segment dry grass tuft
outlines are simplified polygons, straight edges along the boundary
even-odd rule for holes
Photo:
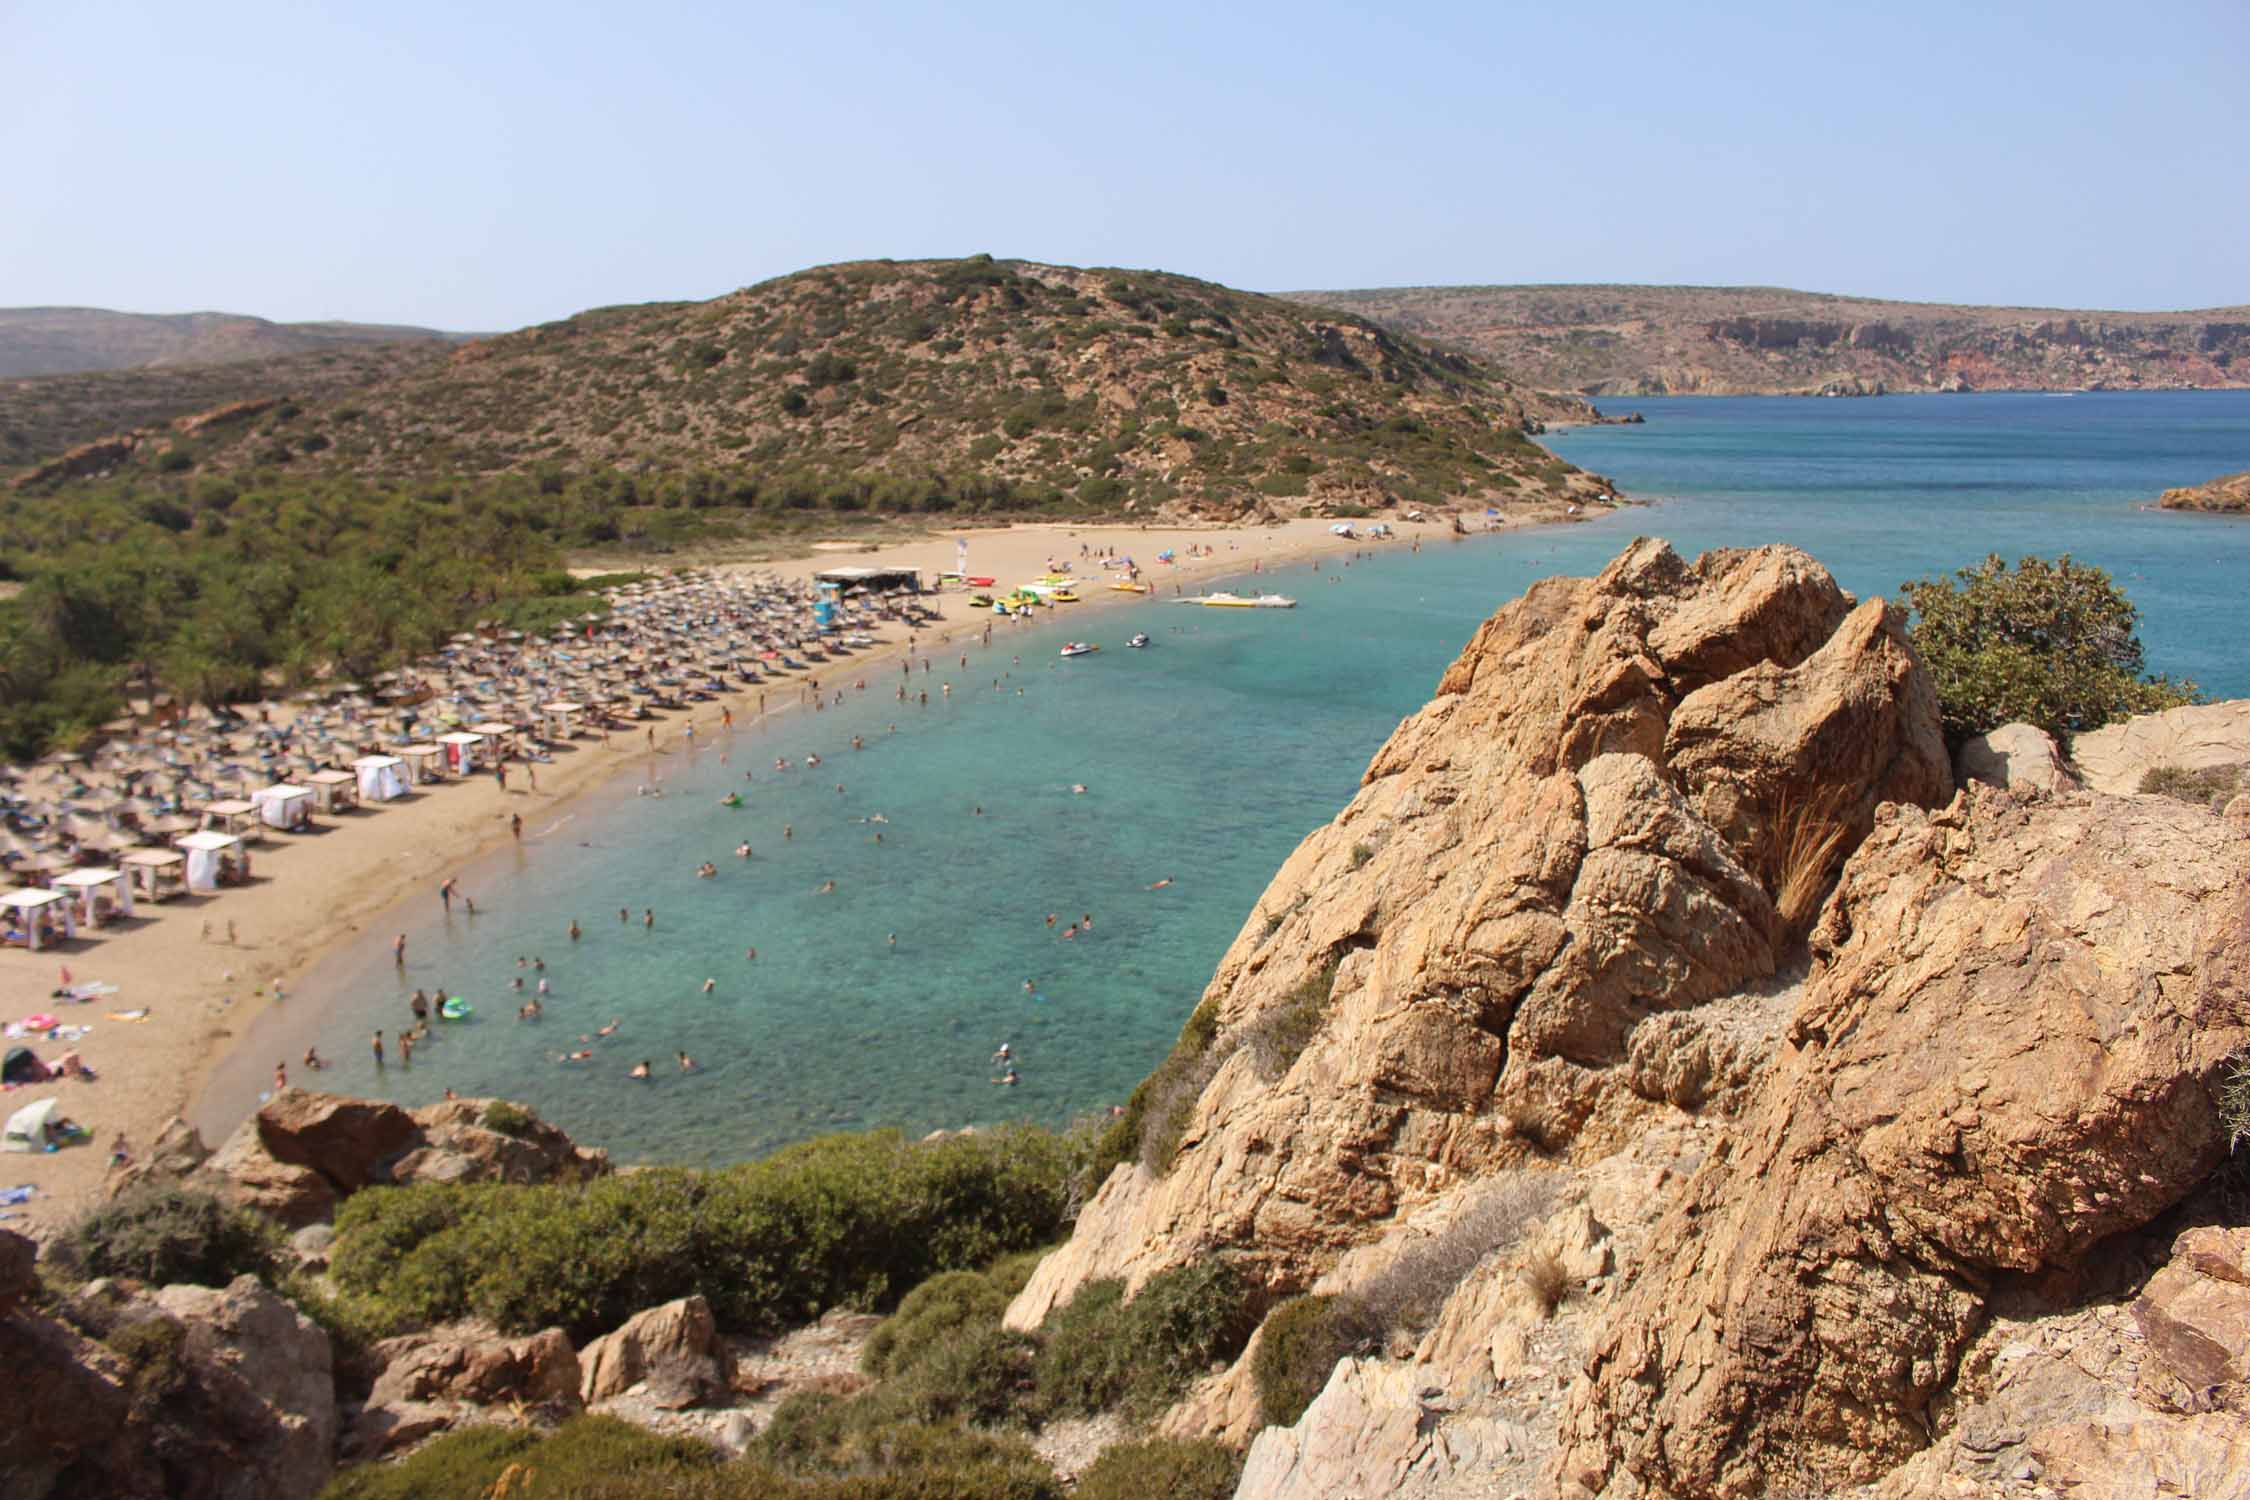
[[[1551,1316],[1567,1297],[1570,1289],[1570,1276],[1559,1255],[1549,1248],[1539,1247],[1528,1256],[1519,1272],[1519,1278],[1545,1315]]]
[[[1784,794],[1771,816],[1764,869],[1758,872],[1780,915],[1786,939],[1794,941],[1809,931],[1844,862],[1866,832],[1859,788],[1839,784],[1819,787],[1807,794]]]

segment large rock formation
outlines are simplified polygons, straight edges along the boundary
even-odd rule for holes
[[[1817,961],[1789,1031],[1786,1052],[1749,1115],[1700,1170],[1644,1255],[1639,1272],[1593,1345],[1568,1419],[1558,1476],[1571,1493],[1759,1495],[1784,1479],[1864,1483],[1923,1447],[1999,1284],[2077,1266],[2104,1238],[2144,1226],[2204,1182],[2227,1150],[2211,1091],[2224,1060],[2250,1044],[2250,840],[2209,813],[2166,800],[2071,793],[2030,802],[1978,787],[1941,813],[1891,806],[1850,864],[1813,937]]]
[[[306,1500],[322,1487],[333,1467],[337,1417],[327,1336],[255,1280],[245,1276],[224,1289],[173,1285],[151,1295],[116,1283],[92,1282],[69,1301],[66,1320],[20,1307],[0,1320],[0,1368],[7,1371],[7,1419],[0,1422],[0,1493],[12,1500],[101,1496],[124,1500]]]
[[[2168,489],[2161,494],[2158,502],[2159,508],[2239,515],[2250,514],[2250,470],[2219,477],[2201,485]]]
[[[1951,788],[1934,695],[1889,604],[1853,602],[1813,560],[1789,547],[1709,553],[1690,566],[1659,541],[1640,540],[1594,579],[1548,579],[1488,620],[1441,681],[1434,702],[1404,722],[1374,759],[1352,804],[1290,856],[1222,963],[1206,995],[1208,1083],[1187,1110],[1175,1161],[1120,1166],[1010,1311],[1010,1323],[1029,1327],[1095,1276],[1143,1278],[1166,1265],[1223,1250],[1274,1295],[1299,1288],[1402,1210],[1454,1184],[1535,1155],[1605,1153],[1663,1102],[1693,1105],[1740,1091],[1765,1044],[1713,1004],[1772,974],[1882,802],[1943,803]],[[1311,1041],[1292,1057],[1286,1037],[1310,1029]]]
[[[2250,766],[2250,699],[2191,705],[2140,716],[2073,737],[2070,748],[2072,762],[2085,782],[2095,790],[2123,795],[2138,792],[2150,770],[2208,771],[2220,768]]]
[[[140,1181],[180,1176],[295,1229],[327,1221],[345,1196],[369,1185],[429,1181],[580,1182],[608,1171],[607,1153],[577,1147],[563,1131],[511,1106],[505,1117],[493,1114],[494,1100],[450,1099],[410,1112],[394,1105],[291,1088],[278,1093],[206,1158],[192,1128],[177,1120],[164,1133],[170,1149],[112,1180],[113,1192]],[[487,1122],[499,1118],[506,1130]]]

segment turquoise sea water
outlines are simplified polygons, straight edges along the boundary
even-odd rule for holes
[[[1491,611],[1541,575],[1594,572],[1637,533],[1669,536],[1682,551],[1783,540],[1807,547],[1861,594],[1999,552],[2071,552],[2115,571],[2142,608],[2151,664],[2230,696],[2250,693],[2250,523],[2138,511],[2158,490],[2250,464],[2250,392],[2209,394],[1639,401],[1649,424],[1557,434],[1555,449],[1657,503],[1572,527],[1428,546],[1261,577],[1303,602],[1287,613],[1126,605],[1017,631],[911,677],[930,705],[896,701],[899,665],[871,664],[842,709],[795,715],[692,755],[671,754],[562,814],[538,814],[525,845],[463,870],[481,914],[442,918],[434,890],[308,975],[271,1035],[311,1036],[335,1062],[322,1086],[425,1103],[445,1090],[510,1095],[625,1159],[725,1162],[825,1130],[899,1124],[912,1132],[1022,1116],[1056,1123],[1121,1099],[1166,1050],[1226,946],[1288,850],[1347,801],[1369,756]],[[441,1030],[409,1069],[374,1070],[365,1042],[376,1025],[396,1033],[415,985],[470,996],[477,1019]],[[553,990],[543,1023],[517,1023],[510,984],[518,956],[543,958]],[[251,1107],[268,1064],[223,1072],[204,1113],[210,1125]],[[620,1023],[589,1064],[553,1060],[612,1017]],[[1002,1040],[1014,1046],[1022,1082],[999,1088],[987,1060]],[[1071,634],[1101,642],[1097,656],[1066,663],[1054,651]],[[394,973],[386,942],[404,927],[410,967]],[[1064,941],[1062,926],[1090,912],[1091,935]],[[661,774],[662,799],[635,796],[635,783]],[[1152,650],[1123,649],[1135,628],[1156,634]],[[642,1057],[656,1064],[651,1084],[625,1076]],[[775,756],[825,763],[776,774]],[[684,1049],[702,1070],[683,1077],[671,1060]]]

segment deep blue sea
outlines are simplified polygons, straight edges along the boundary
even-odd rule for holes
[[[462,871],[480,915],[443,917],[431,891],[314,971],[290,1003],[289,1028],[338,1061],[321,1085],[420,1104],[453,1089],[511,1096],[625,1160],[727,1162],[823,1131],[897,1125],[914,1132],[1017,1117],[1057,1123],[1120,1100],[1163,1054],[1252,905],[1292,846],[1350,798],[1367,759],[1487,615],[1542,575],[1593,573],[1638,533],[1667,536],[1683,551],[1785,540],[1807,548],[1861,595],[1998,553],[2069,553],[2112,570],[2141,608],[2150,664],[2226,697],[2250,693],[2250,522],[2140,510],[2160,489],[2250,466],[2250,393],[1621,401],[1648,423],[1557,433],[1550,446],[1650,502],[1583,525],[1424,546],[1260,577],[1303,601],[1291,612],[1124,606],[1023,630],[912,676],[931,704],[897,702],[898,665],[868,667],[869,688],[839,709],[784,718],[693,755],[673,754],[532,827],[526,844]],[[480,1009],[472,1022],[442,1028],[409,1069],[375,1070],[365,1046],[370,1029],[403,1027],[413,986],[466,994]],[[542,1023],[513,1018],[517,958],[542,959],[553,991]],[[235,1071],[205,1106],[206,1123],[252,1107],[260,1071]],[[1021,1083],[1001,1088],[988,1059],[1003,1040],[1015,1050]],[[1055,647],[1075,633],[1100,641],[1100,655],[1063,662]],[[395,974],[386,937],[409,932],[411,967]],[[1151,650],[1122,649],[1136,627],[1157,635]],[[1066,941],[1065,925],[1088,914],[1092,931]],[[773,771],[814,751],[820,768]],[[634,795],[660,773],[663,798]],[[626,1077],[646,1057],[653,1082]]]

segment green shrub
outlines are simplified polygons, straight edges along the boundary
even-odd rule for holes
[[[1085,1284],[1068,1304],[1050,1313],[1035,1371],[1041,1411],[1052,1414],[1092,1414],[1117,1408],[1142,1419],[1173,1403],[1214,1363],[1238,1354],[1250,1329],[1245,1296],[1236,1273],[1222,1262],[1206,1261],[1161,1272],[1128,1300],[1122,1282],[1104,1279]]]
[[[88,1213],[66,1232],[57,1246],[61,1258],[78,1274],[87,1277],[128,1276],[157,1286],[184,1282],[221,1288],[243,1273],[270,1279],[277,1259],[278,1233],[265,1221],[247,1210],[231,1207],[209,1193],[171,1185],[143,1185]]]
[[[1055,1238],[1083,1155],[1081,1143],[1042,1130],[1016,1129],[910,1145],[894,1131],[827,1137],[797,1145],[756,1162],[715,1172],[660,1170],[606,1177],[584,1185],[421,1185],[356,1193],[339,1212],[333,1279],[402,1326],[476,1315],[516,1333],[559,1324],[578,1338],[615,1326],[644,1308],[700,1291],[723,1328],[764,1333],[807,1321],[836,1306],[879,1307],[938,1272],[978,1266]]]
[[[661,1494],[677,1493],[676,1484],[712,1474],[719,1466],[718,1454],[706,1444],[687,1438],[663,1437],[611,1416],[579,1416],[544,1434],[533,1428],[472,1426],[441,1436],[403,1460],[343,1470],[322,1493],[324,1500],[429,1500],[433,1497],[480,1497],[506,1469],[517,1464],[536,1472],[537,1485],[528,1493],[539,1496]]]
[[[2142,776],[2138,789],[2141,793],[2162,795],[2218,810],[2245,785],[2250,766],[2229,765],[2192,769],[2170,766],[2150,767]]]
[[[1325,1295],[1298,1297],[1282,1304],[1266,1319],[1251,1369],[1259,1395],[1262,1418],[1270,1425],[1292,1426],[1327,1383],[1339,1359],[1372,1349],[1381,1332],[1351,1299]]]
[[[115,1326],[101,1340],[129,1366],[127,1389],[133,1409],[145,1417],[170,1398],[186,1389],[193,1375],[184,1358],[185,1328],[169,1318],[158,1316]]]
[[[948,1425],[893,1421],[867,1396],[847,1400],[825,1394],[803,1393],[784,1399],[745,1457],[758,1468],[776,1470],[800,1483],[834,1485],[848,1479],[874,1487],[749,1490],[744,1495],[829,1496],[972,1497],[997,1496],[1007,1500],[1054,1500],[1062,1491],[1054,1475],[1022,1440]]]
[[[861,1368],[876,1379],[888,1378],[919,1362],[932,1349],[975,1330],[998,1326],[1010,1298],[985,1276],[971,1271],[945,1272],[922,1283],[901,1300],[895,1313],[874,1331],[862,1353]]]
[[[1339,964],[1333,957],[1290,989],[1279,1001],[1262,1012],[1243,1028],[1235,1044],[1249,1051],[1260,1079],[1270,1082],[1280,1078],[1298,1059],[1325,1022]]]
[[[2194,684],[2143,676],[2144,654],[2137,634],[2138,610],[2104,570],[2076,563],[2066,554],[2057,560],[2023,557],[2012,572],[1997,554],[1948,578],[1927,578],[1900,586],[1915,615],[1910,634],[1935,679],[1945,731],[1954,744],[2008,722],[2027,722],[2061,738],[2123,718],[2196,701]]]
[[[484,1107],[479,1120],[484,1128],[515,1138],[528,1138],[534,1134],[537,1123],[536,1117],[527,1109],[510,1101],[493,1100]]]
[[[1084,1471],[1072,1493],[1075,1500],[1230,1500],[1239,1481],[1244,1457],[1221,1443],[1207,1439],[1157,1438],[1111,1445]]]
[[[1091,1188],[1097,1188],[1117,1165],[1136,1158],[1160,1157],[1166,1167],[1185,1124],[1185,1112],[1179,1110],[1178,1098],[1192,1081],[1195,1094],[1211,1074],[1201,1068],[1217,1036],[1218,1009],[1216,1000],[1205,1000],[1192,1012],[1170,1054],[1130,1095],[1122,1113],[1107,1127],[1095,1145],[1086,1176]],[[1169,1140],[1169,1147],[1160,1151],[1150,1150],[1151,1116],[1158,1117],[1157,1134]]]

